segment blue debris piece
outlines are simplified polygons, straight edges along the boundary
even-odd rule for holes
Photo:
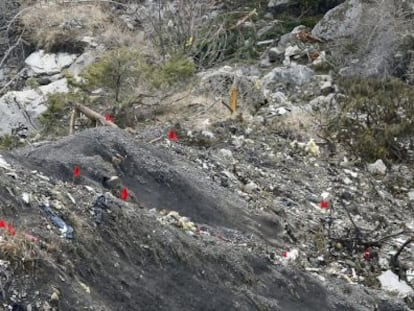
[[[102,222],[103,210],[108,208],[107,201],[105,195],[101,195],[99,196],[98,196],[94,203],[93,208],[94,206],[94,213],[95,223],[99,225]]]
[[[73,239],[74,231],[73,227],[69,225],[68,225],[58,216],[56,214],[51,208],[52,207],[48,204],[41,204],[40,207],[46,214],[51,220],[55,226],[59,229],[63,236],[67,239]]]

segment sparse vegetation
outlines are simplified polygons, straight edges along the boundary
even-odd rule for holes
[[[153,87],[157,89],[170,86],[179,82],[186,81],[195,73],[195,69],[194,65],[190,59],[184,56],[178,55],[174,56],[159,64],[150,64],[145,61],[144,57],[139,51],[128,48],[120,48],[105,53],[99,61],[89,67],[83,75],[87,89],[92,90],[98,88],[103,88],[112,95],[117,103],[124,102],[129,98],[134,97],[134,92],[139,86],[144,87]]]
[[[40,84],[39,83],[35,77],[31,77],[26,80],[26,85],[32,89],[36,89],[38,88]]]
[[[0,149],[12,149],[21,146],[22,144],[19,138],[18,137],[7,134],[0,137]]]
[[[116,102],[119,102],[131,93],[128,91],[132,89],[136,86],[147,69],[143,58],[140,52],[126,48],[121,48],[110,51],[103,55],[101,59],[86,70],[83,76],[85,79],[85,85],[91,90],[101,87],[112,94]]]
[[[68,123],[64,121],[68,119],[70,109],[69,102],[78,102],[76,101],[84,102],[83,94],[79,93],[72,92],[70,93],[56,93],[49,96],[47,103],[48,108],[40,117],[40,121],[43,126],[43,132],[48,133],[54,132],[56,134],[67,134]]]
[[[0,257],[4,260],[9,261],[12,266],[16,269],[28,271],[34,271],[38,266],[41,260],[41,254],[42,252],[38,245],[22,236],[11,236],[3,235],[0,241]]]
[[[190,59],[186,57],[181,55],[177,55],[169,59],[164,63],[159,66],[157,70],[149,70],[149,76],[152,87],[159,88],[163,86],[170,86],[179,82],[185,81],[189,79],[195,72],[195,68],[194,64]]]
[[[96,34],[103,32],[106,24],[110,24],[110,15],[98,4],[66,5],[53,1],[46,4],[39,5],[27,4],[26,9],[21,16],[19,20],[26,31],[24,35],[25,39],[34,46],[40,49],[44,49],[49,52],[60,52],[79,53],[83,51],[85,43],[81,40],[85,33]]]
[[[399,160],[408,160],[408,150],[413,147],[414,128],[413,124],[414,116],[414,93],[413,89],[400,80],[393,78],[384,79],[372,78],[356,78],[342,80],[341,86],[346,96],[340,103],[337,112],[331,111],[332,115],[325,130],[326,134],[335,138],[365,159],[371,161],[378,159]]]

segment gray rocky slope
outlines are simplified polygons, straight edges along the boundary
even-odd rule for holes
[[[76,135],[53,141],[38,142],[29,138],[27,147],[0,154],[0,298],[4,310],[368,310],[405,310],[413,306],[414,265],[410,241],[414,227],[412,207],[414,199],[412,168],[407,164],[364,163],[318,137],[315,129],[318,107],[335,104],[342,95],[331,73],[319,74],[337,61],[339,75],[380,76],[391,73],[408,80],[411,75],[412,38],[408,31],[411,2],[363,1],[347,0],[327,13],[311,33],[302,25],[275,40],[258,42],[271,45],[256,65],[225,66],[199,73],[200,83],[191,93],[192,100],[185,104],[177,100],[167,103],[169,113],[156,115],[151,105],[134,107],[126,113],[133,119],[148,110],[147,118],[162,121],[138,124],[133,135],[121,129],[98,128],[82,131],[79,124]],[[41,83],[37,88],[9,92],[1,97],[0,133],[12,133],[21,122],[28,132],[39,132],[38,118],[46,108],[48,94],[69,91],[62,71],[66,68],[76,76],[93,61],[101,47],[88,36],[88,50],[82,55],[36,51],[26,61],[25,75]],[[240,91],[237,113],[230,117],[227,109],[199,96],[208,92],[214,97],[226,98],[236,80]],[[166,133],[175,124],[179,141],[167,140]],[[269,6],[287,5],[289,1],[269,1]],[[126,201],[120,199],[124,186],[130,193]],[[74,177],[74,167],[80,168],[80,177]],[[259,21],[259,33],[268,26]],[[2,88],[8,79],[0,79]],[[405,249],[396,257],[403,244]]]
[[[172,153],[165,148],[149,146],[120,130],[100,128],[37,147],[30,147],[5,156],[11,167],[1,168],[1,213],[16,228],[16,236],[33,244],[39,258],[33,261],[36,267],[14,270],[15,266],[23,263],[2,261],[2,276],[7,278],[3,291],[7,302],[11,305],[15,302],[41,310],[54,307],[64,310],[256,310],[387,310],[403,310],[402,305],[373,291],[332,278],[323,281],[296,265],[282,261],[278,264],[268,258],[268,252],[288,250],[282,226],[283,218],[260,210],[246,208],[246,202],[234,193],[220,186],[185,157]],[[73,240],[59,239],[59,235],[39,205],[48,202],[60,217],[74,228]],[[121,184],[130,190],[131,197],[125,202],[108,193],[110,186],[101,184],[104,176],[119,175]],[[100,224],[96,226],[92,204],[99,193],[106,193],[108,204]],[[198,229],[189,230],[168,219],[168,215],[162,209],[174,210],[192,219]],[[72,170],[75,165],[81,168],[81,179],[73,183]],[[27,241],[27,234],[36,237],[36,242]],[[183,223],[190,221],[176,216]],[[52,251],[52,244],[57,244],[58,248]],[[113,160],[122,157],[122,162]]]

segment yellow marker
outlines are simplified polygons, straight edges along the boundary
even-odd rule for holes
[[[193,43],[193,36],[190,36],[185,45],[185,47],[188,47],[192,45]]]
[[[233,86],[231,89],[230,100],[230,108],[233,114],[236,110],[237,106],[238,95],[238,91],[237,88]]]

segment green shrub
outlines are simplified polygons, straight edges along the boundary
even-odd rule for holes
[[[31,77],[27,79],[25,84],[32,89],[37,89],[39,86],[40,85],[36,78],[32,77]]]
[[[148,69],[140,52],[129,48],[120,48],[105,53],[100,60],[89,67],[83,75],[86,87],[90,89],[101,87],[112,93],[116,102],[119,102],[129,94],[129,90],[133,89],[138,83],[140,79],[148,70]]]
[[[47,106],[47,110],[40,116],[39,120],[43,127],[43,131],[48,134],[52,133],[60,135],[66,133],[68,129],[68,122],[62,119],[69,118],[71,108],[69,104],[71,102],[79,102],[85,105],[83,93],[69,92],[71,93],[58,93],[52,94],[48,97]]]
[[[149,71],[150,79],[152,86],[156,88],[159,88],[165,85],[170,86],[176,83],[185,81],[194,75],[195,71],[195,66],[193,62],[187,57],[180,55],[171,58],[164,63],[160,65],[158,69],[154,69]]]
[[[338,111],[332,115],[329,124],[325,132],[347,146],[366,160],[372,161],[380,158],[390,160],[406,160],[409,149],[413,147],[414,129],[414,90],[403,82],[395,78],[382,79],[357,77],[340,81],[340,86],[346,96],[339,104]]]
[[[12,149],[21,146],[22,144],[19,138],[18,137],[6,134],[6,135],[0,137],[0,148],[3,149]]]
[[[48,108],[40,117],[40,123],[44,126],[46,131],[50,130],[50,128],[64,116],[66,109],[66,94],[58,93],[49,96],[47,103]]]

